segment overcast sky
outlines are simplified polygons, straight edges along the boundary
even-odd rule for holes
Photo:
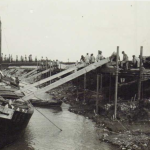
[[[85,55],[87,52],[91,54],[92,53],[96,56],[98,50],[102,50],[105,57],[110,56],[113,51],[116,51],[116,47],[120,46],[120,56],[122,55],[121,51],[126,51],[131,60],[133,54],[139,55],[140,51],[140,46],[143,46],[144,50],[144,55],[150,55],[150,2],[142,2],[130,1],[124,2],[106,1],[106,2],[95,0],[24,0],[0,0],[0,13],[2,24],[2,52],[5,54],[13,54],[14,58],[17,55],[27,55],[31,54],[39,58],[47,56],[50,59],[58,59],[64,61],[74,61],[79,60],[81,55]]]

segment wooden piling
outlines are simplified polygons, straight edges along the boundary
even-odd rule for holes
[[[85,100],[86,90],[86,72],[84,75],[84,102],[85,104]]]
[[[98,110],[99,106],[99,78],[100,78],[98,74],[97,75],[97,93],[96,106],[96,112],[98,115],[99,108]]]
[[[109,79],[109,103],[111,99],[111,74],[110,72]]]
[[[1,49],[2,45],[1,47],[2,41],[2,36],[1,23],[1,19],[0,22],[0,69],[2,69],[1,64],[2,64],[2,60]]]
[[[77,76],[77,99],[78,101],[79,94],[78,89],[79,91],[79,78]]]
[[[142,100],[141,99],[141,87],[142,73],[142,64],[143,50],[143,46],[141,46],[140,51],[140,67],[139,76],[138,89],[138,101]]]
[[[102,86],[103,80],[103,76],[104,75],[100,74],[100,93],[102,96]]]
[[[117,103],[118,89],[118,65],[119,51],[119,46],[117,46],[117,52],[116,65],[116,73],[115,77],[116,75],[115,86],[115,104],[114,115],[114,119],[118,118],[117,117]]]
[[[51,71],[52,61],[50,61],[50,78],[51,76]],[[51,85],[51,81],[50,79],[50,83]]]

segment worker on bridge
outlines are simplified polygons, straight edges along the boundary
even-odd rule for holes
[[[83,65],[85,62],[85,58],[82,54],[81,56],[80,61]]]
[[[128,70],[128,58],[127,54],[123,51],[122,50],[123,58],[123,59],[121,63],[121,68],[124,68],[124,64],[125,65],[125,69]]]
[[[90,63],[95,63],[95,56],[94,58],[93,54],[91,54],[90,59]]]
[[[132,62],[133,64],[133,68],[139,68],[140,66],[140,59],[134,55],[131,57],[133,57]]]
[[[110,57],[111,62],[114,61],[112,62],[116,62],[117,58],[117,52],[113,52],[111,56]],[[120,56],[118,56],[118,60],[120,60]]]
[[[88,53],[87,53],[85,57],[85,62],[88,66],[90,63],[90,57]]]
[[[96,60],[97,62],[103,59],[102,51],[98,50],[98,54],[96,58]]]

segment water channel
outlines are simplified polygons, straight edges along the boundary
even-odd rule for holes
[[[116,150],[116,148],[109,144],[104,142],[100,142],[98,138],[97,131],[97,129],[92,121],[80,115],[75,114],[68,111],[69,105],[63,103],[61,108],[54,109],[46,108],[36,108],[40,111],[64,131],[61,132],[52,124],[46,119],[35,109],[34,113],[25,131],[25,134],[11,145],[3,149],[4,150]]]

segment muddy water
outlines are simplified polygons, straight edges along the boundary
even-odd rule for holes
[[[43,113],[58,126],[64,131],[61,132],[52,124],[42,116],[36,109],[25,131],[25,134],[13,144],[3,149],[4,150],[116,150],[116,148],[106,143],[100,142],[97,135],[97,130],[94,123],[90,120],[82,116],[69,112],[68,109],[69,106],[63,103],[62,108],[56,109],[49,109],[39,108],[37,109]]]

